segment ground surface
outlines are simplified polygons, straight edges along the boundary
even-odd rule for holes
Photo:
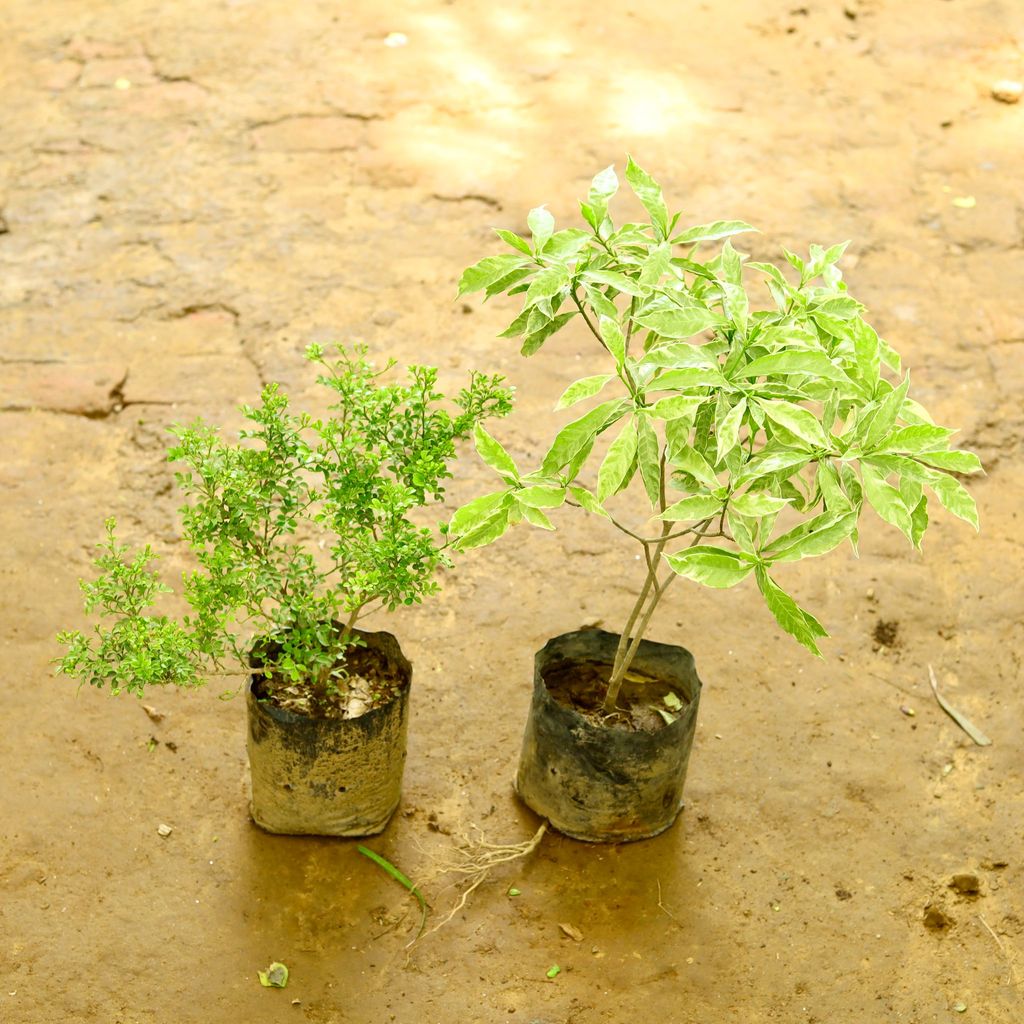
[[[855,0],[650,4],[427,2],[6,0],[0,12],[4,129],[0,139],[0,535],[0,627],[6,664],[0,758],[0,1021],[33,1022],[624,1022],[637,1016],[671,1022],[1020,1021],[1024,969],[1020,533],[1024,360],[1024,109],[991,99],[990,81],[1023,76],[1024,9],[1014,0]],[[844,555],[791,569],[785,582],[833,630],[827,660],[817,663],[779,633],[751,586],[721,594],[676,587],[651,635],[692,647],[706,685],[683,817],[657,840],[614,849],[547,837],[529,862],[484,886],[446,928],[406,952],[414,921],[403,892],[348,842],[265,836],[247,820],[243,701],[220,702],[218,689],[150,697],[165,719],[153,724],[139,704],[50,678],[56,629],[81,623],[77,590],[105,515],[116,513],[130,541],[152,540],[181,569],[163,427],[202,412],[231,424],[264,379],[306,386],[300,351],[309,341],[361,337],[381,356],[437,361],[450,384],[471,365],[504,370],[520,388],[518,413],[501,430],[517,454],[541,451],[567,370],[595,373],[586,337],[570,333],[528,363],[496,336],[510,309],[452,304],[458,272],[493,246],[491,226],[522,227],[526,209],[544,201],[564,220],[592,174],[630,150],[695,222],[734,216],[760,225],[756,254],[851,238],[850,285],[913,371],[918,397],[983,455],[990,473],[976,484],[984,533],[942,518],[919,556],[867,518],[859,563]],[[479,825],[491,840],[526,840],[538,824],[510,795],[534,653],[547,636],[597,620],[614,629],[624,618],[638,571],[631,552],[598,525],[563,519],[555,536],[521,532],[460,562],[439,602],[390,623],[415,665],[412,729],[403,810],[373,847],[422,881],[440,916],[457,895],[431,874],[460,831]],[[930,661],[951,697],[995,742],[979,749],[934,705],[925,680]],[[261,989],[254,973],[276,958],[292,968],[287,991]],[[455,498],[479,492],[487,475],[466,459]],[[964,870],[979,876],[980,896],[958,896],[947,883]],[[953,924],[943,932],[924,926],[925,905],[938,903]]]

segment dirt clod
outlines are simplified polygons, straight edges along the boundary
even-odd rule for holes
[[[893,649],[900,646],[899,621],[880,619],[874,627],[872,635],[876,645],[875,649],[884,648]]]
[[[949,884],[949,888],[961,895],[971,897],[975,897],[979,895],[981,891],[981,882],[977,875],[970,873],[958,873],[953,876]]]
[[[923,917],[923,922],[926,928],[936,932],[943,932],[952,928],[955,924],[955,920],[940,906],[936,904],[930,904],[925,907]]]

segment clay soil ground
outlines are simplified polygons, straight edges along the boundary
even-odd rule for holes
[[[0,136],[0,624],[5,664],[0,741],[0,1018],[4,1023],[285,1022],[629,1022],[638,1016],[671,1024],[1022,1021],[1024,958],[1020,536],[1024,355],[1024,108],[994,101],[990,82],[1024,75],[1024,10],[1018,0],[744,0],[634,4],[209,0],[4,0],[0,17],[3,130]],[[104,515],[117,514],[127,539],[163,549],[169,575],[183,569],[164,428],[200,413],[235,425],[237,404],[274,379],[302,395],[310,380],[299,354],[308,341],[363,338],[377,356],[437,362],[448,385],[472,365],[506,372],[519,389],[518,411],[499,430],[516,454],[536,457],[557,419],[550,410],[567,374],[596,373],[597,357],[581,332],[568,332],[529,363],[496,337],[511,307],[452,303],[460,269],[496,247],[490,227],[522,228],[526,209],[543,201],[565,222],[593,173],[632,151],[694,222],[743,217],[764,229],[748,247],[758,256],[851,238],[848,280],[912,370],[918,397],[983,456],[989,475],[975,482],[983,533],[940,515],[920,556],[866,515],[859,562],[847,554],[787,570],[785,582],[833,631],[821,663],[781,636],[752,587],[718,593],[677,586],[651,635],[692,647],[706,685],[683,817],[660,839],[616,848],[547,837],[531,859],[484,884],[445,928],[406,951],[417,921],[404,892],[347,842],[262,835],[247,819],[243,703],[218,701],[219,684],[196,693],[152,692],[158,724],[134,701],[53,679],[56,629],[83,623],[75,581],[87,572]],[[439,919],[458,895],[435,871],[461,833],[479,826],[492,841],[523,841],[539,824],[510,793],[535,651],[549,635],[599,621],[613,629],[624,619],[638,574],[634,554],[598,524],[563,517],[555,535],[521,531],[460,561],[436,603],[391,621],[415,667],[412,732],[402,811],[372,846],[422,883]],[[978,748],[937,708],[926,683],[931,662],[951,699],[993,738]],[[286,991],[261,989],[255,971],[277,958],[292,968]],[[479,493],[487,474],[467,458],[452,499]],[[974,897],[948,888],[958,871],[978,876]],[[946,929],[925,926],[929,903],[948,916]]]

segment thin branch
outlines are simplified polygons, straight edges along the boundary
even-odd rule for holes
[[[606,343],[588,316],[584,307],[577,296],[575,289],[571,289],[570,293],[573,300],[584,321],[591,332],[599,342],[604,349],[608,351]]]
[[[993,929],[989,925],[983,916],[979,915],[978,919],[996,942],[1006,961],[1008,969],[1007,984],[1013,984],[1015,987],[1019,982],[1014,962],[1001,939]]]

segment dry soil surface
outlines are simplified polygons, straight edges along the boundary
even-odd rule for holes
[[[653,4],[200,0],[5,0],[0,15],[4,128],[0,138],[0,534],[0,626],[6,665],[0,750],[0,1020],[6,1023],[497,1022],[598,1024],[646,1018],[683,1024],[1021,1021],[1024,963],[1020,534],[1024,359],[1024,107],[996,101],[991,82],[1024,77],[1024,10],[1018,0],[853,0]],[[376,356],[437,362],[448,385],[472,366],[505,371],[519,389],[518,411],[499,430],[517,456],[537,456],[558,418],[549,411],[568,374],[595,373],[600,360],[582,332],[568,332],[529,362],[496,336],[512,307],[452,302],[460,269],[496,247],[491,227],[523,228],[526,210],[544,201],[566,222],[592,174],[631,151],[693,222],[743,217],[764,230],[749,246],[757,256],[852,238],[847,279],[912,369],[917,396],[983,456],[989,475],[975,482],[984,531],[939,516],[922,555],[866,516],[859,562],[847,554],[788,569],[784,580],[833,632],[821,663],[780,634],[752,586],[722,593],[677,586],[651,634],[692,648],[706,685],[683,816],[668,834],[641,844],[596,848],[549,835],[529,860],[493,877],[443,929],[407,949],[418,919],[411,899],[348,841],[266,836],[247,819],[243,701],[220,702],[218,684],[196,693],[152,692],[159,724],[139,704],[52,678],[56,629],[83,624],[77,591],[108,513],[118,515],[127,540],[157,545],[171,575],[183,567],[164,428],[200,413],[236,425],[238,404],[275,379],[301,395],[311,378],[299,354],[307,342],[363,338]],[[369,844],[421,882],[439,921],[459,894],[435,873],[461,833],[480,828],[491,841],[527,840],[539,823],[510,793],[535,653],[549,635],[599,621],[613,630],[627,612],[639,572],[634,553],[600,525],[562,516],[557,534],[521,531],[460,561],[433,604],[388,620],[416,667],[404,804],[386,833]],[[931,662],[951,699],[993,738],[977,748],[936,705],[926,683]],[[487,473],[468,457],[451,497],[462,500],[487,486]],[[287,990],[262,989],[255,973],[275,959],[292,969]],[[948,887],[963,872],[978,876],[977,895]]]

